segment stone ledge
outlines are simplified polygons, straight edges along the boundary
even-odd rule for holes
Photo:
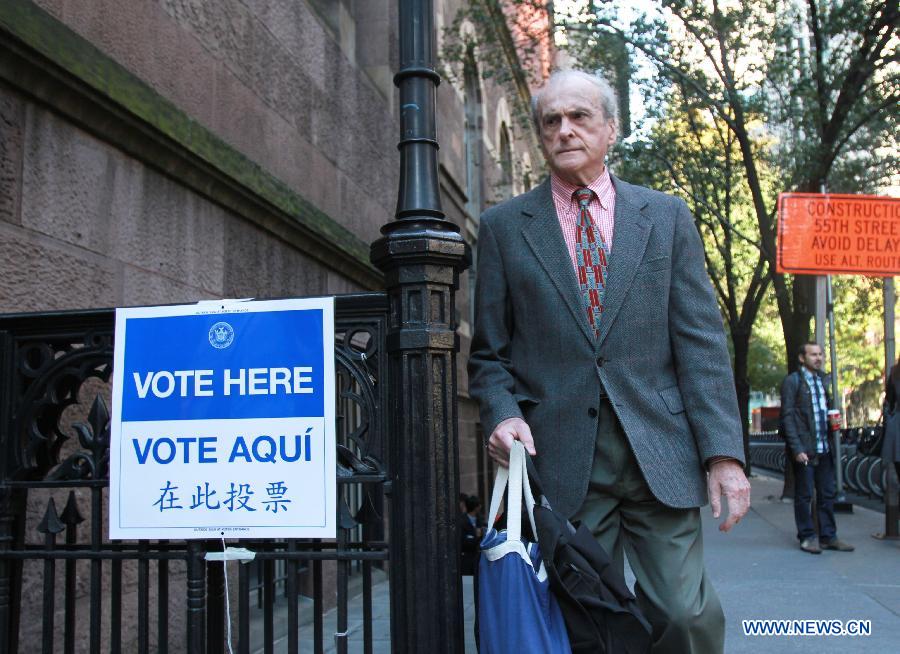
[[[194,191],[249,220],[365,288],[382,288],[384,278],[368,260],[368,245],[273,176],[154,91],[149,86],[29,0],[5,0],[0,3],[0,78],[44,103],[93,134],[148,165],[167,174]]]

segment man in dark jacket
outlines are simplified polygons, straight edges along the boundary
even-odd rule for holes
[[[837,538],[834,514],[835,484],[835,464],[829,436],[827,413],[831,406],[831,399],[824,383],[822,347],[815,343],[804,343],[797,355],[801,366],[783,380],[781,391],[781,429],[789,449],[796,480],[794,499],[795,518],[801,550],[813,554],[820,554],[822,550],[853,551],[854,547]],[[816,507],[820,532],[817,537],[811,514],[811,501],[814,488],[816,493]]]

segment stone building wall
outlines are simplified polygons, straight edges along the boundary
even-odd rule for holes
[[[0,313],[193,302],[217,297],[274,297],[335,294],[381,288],[381,275],[368,261],[368,247],[395,211],[399,171],[397,94],[392,78],[398,63],[397,0],[4,0],[0,5]],[[516,170],[535,169],[540,158],[534,137],[513,120],[516,104],[525,101],[513,88],[479,78],[479,174],[484,206],[526,188],[521,174],[502,189],[501,128],[506,129]],[[455,80],[442,83],[438,91],[438,131],[443,209],[475,248],[479,213],[469,201],[464,87]],[[484,495],[491,480],[464,368],[471,337],[470,303],[473,275],[463,272],[456,301],[462,354],[457,362],[460,397],[460,490]],[[435,0],[437,29],[449,25],[465,0]]]
[[[77,127],[41,105],[29,101],[19,92],[5,85],[0,86],[0,119],[4,123],[3,166],[18,172],[4,188],[4,199],[13,209],[0,223],[0,275],[4,279],[0,304],[1,312],[34,311],[187,302],[219,297],[276,297],[294,294],[330,294],[351,291],[357,286],[297,251],[287,247],[251,223]]]
[[[393,84],[382,71],[395,67],[397,58],[396,5],[388,0],[347,3],[264,0],[248,3],[237,0],[164,0],[156,3],[137,0],[36,0],[39,5],[205,127],[290,186],[295,191],[368,243],[377,236],[380,225],[393,214],[399,166]],[[338,34],[315,6],[359,7],[343,23],[354,26]]]

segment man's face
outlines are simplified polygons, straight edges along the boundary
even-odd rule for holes
[[[811,371],[820,371],[823,365],[824,357],[822,349],[819,345],[805,345],[805,353],[799,357],[801,364]]]
[[[605,156],[616,139],[616,125],[605,118],[600,104],[599,89],[589,81],[576,77],[562,77],[548,85],[541,94],[539,108],[541,140],[543,150],[549,166],[554,173],[566,181],[583,186],[589,184],[603,172]]]

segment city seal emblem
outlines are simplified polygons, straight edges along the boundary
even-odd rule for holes
[[[234,331],[230,324],[226,322],[218,322],[210,328],[208,335],[209,342],[215,349],[224,349],[230,346],[234,340]]]

